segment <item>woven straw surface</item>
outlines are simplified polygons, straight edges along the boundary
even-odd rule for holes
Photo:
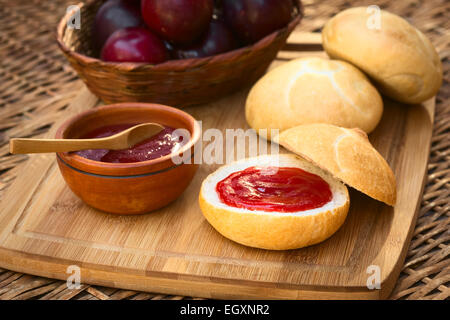
[[[83,84],[58,50],[55,39],[55,28],[58,21],[72,1],[64,0],[43,1],[33,0],[0,0],[0,200],[5,191],[20,171],[20,165],[28,157],[21,155],[9,156],[7,143],[10,136],[31,137],[44,133],[77,94]],[[403,16],[427,34],[438,50],[444,66],[444,83],[438,95],[434,131],[428,169],[428,178],[417,223],[402,272],[392,295],[391,299],[449,299],[450,292],[450,111],[450,2],[446,0],[356,1],[334,0],[321,1],[305,0],[305,16],[300,28],[305,31],[319,31],[327,19],[343,9],[351,6],[376,4],[382,8]],[[77,290],[68,290],[65,282],[22,274],[0,269],[0,299],[188,299],[180,296],[169,296],[85,285]]]

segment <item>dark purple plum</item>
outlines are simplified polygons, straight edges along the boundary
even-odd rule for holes
[[[293,4],[292,0],[221,0],[224,18],[226,22],[232,29],[237,36],[245,43],[253,43],[274,31],[287,25],[292,18]]]
[[[200,42],[191,46],[183,48],[178,48],[174,50],[174,56],[179,59],[196,58],[210,56],[233,50],[239,45],[233,34],[226,24],[224,22],[217,20],[212,20],[207,32],[200,41]]]
[[[166,48],[162,40],[145,28],[141,27],[132,27],[118,30],[109,37],[104,46],[101,53],[101,59],[105,61],[116,62],[142,62],[155,64],[163,62],[167,60],[169,56]]]
[[[141,0],[141,10],[144,21],[151,30],[164,39],[174,43],[186,45],[195,42],[207,29],[212,18],[213,10],[213,0]]]
[[[93,32],[93,44],[95,49],[100,50],[111,34],[120,29],[131,27],[137,27],[145,25],[140,13],[140,1],[132,0],[109,0],[102,5],[97,12],[94,20],[92,34]]]

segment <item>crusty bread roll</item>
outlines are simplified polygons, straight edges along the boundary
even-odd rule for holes
[[[397,15],[381,10],[379,25],[377,25],[377,14],[366,7],[359,7],[345,10],[336,15],[325,24],[322,32],[323,46],[330,57],[347,61],[358,67],[376,81],[381,92],[395,100],[406,103],[420,103],[434,96],[440,88],[442,81],[442,65],[436,50],[424,34]]]
[[[372,146],[364,132],[358,129],[348,129],[326,124],[300,125],[280,133],[274,140],[287,149],[307,159],[316,165],[331,173],[337,179],[377,200],[393,206],[396,200],[396,182],[394,174],[385,160]]]
[[[253,247],[277,250],[294,249],[318,243],[328,238],[340,228],[346,218],[349,207],[349,195],[346,186],[321,169],[306,161],[294,155],[283,154],[285,155],[267,155],[245,159],[223,166],[203,180],[199,196],[200,207],[207,221],[222,235],[238,243]],[[253,166],[264,167],[270,166],[283,167],[296,167],[319,176],[328,183],[332,192],[332,200],[319,208],[304,211],[289,213],[258,211],[232,207],[227,205],[221,201],[216,191],[216,184],[233,173]]]
[[[315,57],[292,60],[278,67],[269,72],[256,83],[249,93],[246,103],[246,118],[249,125],[263,136],[265,132],[259,132],[260,129],[267,129],[267,137],[270,138],[271,129],[277,129],[281,131],[298,125],[312,123],[329,123],[350,128],[357,127],[369,133],[376,127],[381,118],[383,110],[383,103],[380,95],[363,73],[353,66],[343,61],[331,60]]]

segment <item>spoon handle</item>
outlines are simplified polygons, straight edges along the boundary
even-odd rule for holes
[[[108,143],[107,139],[36,139],[14,138],[10,140],[10,153],[15,154],[42,153],[66,152],[90,149],[108,149]]]

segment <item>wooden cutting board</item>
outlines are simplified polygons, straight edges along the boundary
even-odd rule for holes
[[[370,140],[392,167],[398,182],[398,200],[394,209],[351,189],[351,208],[345,223],[337,233],[323,243],[299,250],[271,251],[245,247],[223,237],[212,228],[202,216],[197,201],[201,181],[218,166],[202,164],[190,186],[179,199],[164,209],[143,216],[116,216],[97,211],[87,206],[68,189],[59,172],[54,155],[32,155],[0,203],[0,267],[41,276],[66,280],[69,275],[66,271],[71,264],[81,267],[81,282],[127,289],[210,298],[330,299],[352,298],[376,299],[388,297],[400,272],[415,223],[423,188],[431,139],[435,105],[433,99],[422,105],[406,106],[386,100],[384,116],[379,126],[370,136]],[[203,129],[212,128],[248,128],[244,116],[244,103],[249,88],[214,103],[185,109],[196,118],[203,121]],[[310,55],[324,55],[320,47],[320,35],[295,32],[289,39],[288,44],[271,67],[290,59]],[[85,89],[67,110],[67,117],[98,104],[97,99]],[[381,289],[368,290],[367,285],[368,276],[375,275],[370,266],[379,266]],[[58,124],[48,134],[53,135]]]

